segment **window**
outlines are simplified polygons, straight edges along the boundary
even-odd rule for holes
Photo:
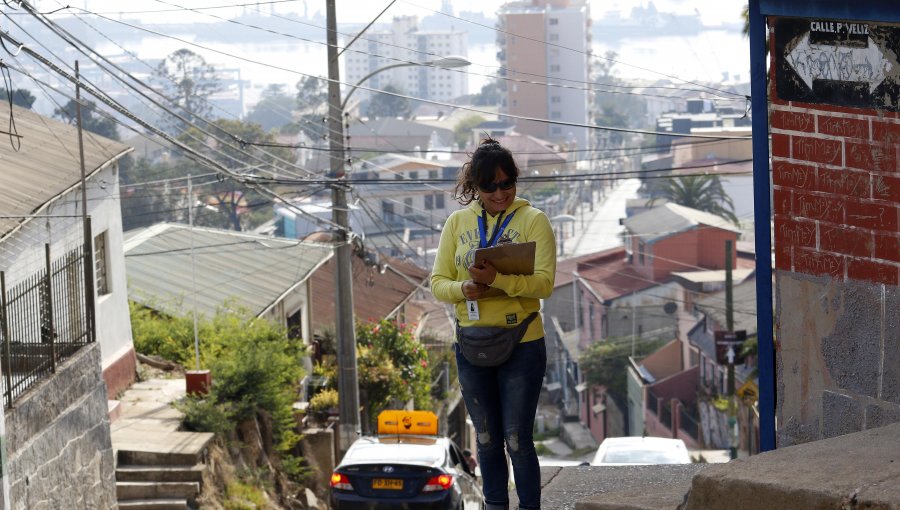
[[[98,296],[106,295],[111,293],[109,281],[107,254],[107,233],[105,231],[94,237],[94,258],[95,280],[95,288]]]
[[[408,177],[410,180],[414,180],[418,179],[418,171],[410,171],[408,175]]]
[[[392,219],[394,214],[394,204],[390,202],[386,201],[382,201],[382,209],[383,215],[385,219]]]
[[[560,119],[561,117],[561,112],[557,111],[552,111],[550,115],[550,118],[553,119]]]
[[[412,213],[412,202],[413,202],[412,198],[405,198],[404,201],[404,214],[408,215]]]
[[[558,65],[551,65],[550,67],[550,71],[553,72],[559,72],[560,70],[560,66]]]
[[[558,41],[559,39],[559,34],[558,34],[553,33],[549,34],[549,41]]]
[[[645,246],[644,242],[640,241],[639,242],[638,246],[639,260],[639,264],[644,266],[645,262]]]
[[[425,195],[424,198],[425,209],[428,210],[433,210],[434,208],[434,199],[433,195]]]
[[[436,193],[435,196],[435,208],[438,209],[444,209],[445,207],[445,198],[443,193]]]
[[[561,101],[561,97],[559,96],[551,96],[551,103],[560,103]]]

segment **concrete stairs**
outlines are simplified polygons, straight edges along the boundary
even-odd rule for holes
[[[125,510],[186,510],[194,507],[201,491],[207,448],[214,434],[179,431],[182,414],[170,405],[184,390],[184,379],[173,380],[151,380],[135,384],[121,398],[121,412],[119,418],[111,424],[111,434],[117,462],[116,485],[119,508]]]

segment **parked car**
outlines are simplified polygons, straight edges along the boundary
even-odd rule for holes
[[[483,496],[480,486],[457,445],[447,437],[420,433],[412,427],[399,433],[383,433],[379,416],[379,435],[360,438],[354,442],[332,474],[329,497],[331,508],[337,510],[378,510],[382,509],[425,510],[477,510],[481,508]]]
[[[684,441],[677,439],[653,437],[617,437],[604,439],[597,451],[590,465],[594,466],[637,465],[666,464],[688,464],[692,462]]]

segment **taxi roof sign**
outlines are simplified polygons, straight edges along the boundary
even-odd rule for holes
[[[437,435],[438,431],[438,421],[437,417],[433,412],[425,411],[385,410],[378,415],[378,424],[377,428],[378,434],[406,434]]]

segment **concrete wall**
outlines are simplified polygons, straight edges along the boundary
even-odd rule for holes
[[[93,344],[84,348],[70,360],[58,368],[57,374],[22,396],[5,415],[8,433],[6,440],[11,509],[16,510],[88,509],[116,509],[115,468],[107,410],[106,387],[101,375],[100,345]]]
[[[775,302],[778,445],[783,446],[831,437],[900,421],[900,230],[900,179],[897,153],[900,119],[889,109],[847,107],[856,96],[826,95],[833,85],[828,83],[809,99],[820,104],[784,100],[799,86],[787,59],[792,47],[790,20],[777,20],[772,36],[773,60],[769,99],[774,200]],[[870,30],[869,40],[880,47],[895,43],[884,39],[884,31]],[[895,66],[885,71],[891,81],[900,80],[900,69]],[[811,29],[801,23],[799,35]]]

